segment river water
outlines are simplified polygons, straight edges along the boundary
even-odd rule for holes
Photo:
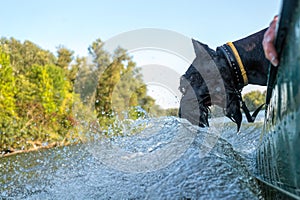
[[[134,135],[130,134],[131,129],[126,130],[128,136],[120,136],[104,140],[96,139],[85,144],[80,144],[43,150],[4,157],[0,157],[0,199],[262,199],[262,193],[255,179],[252,175],[255,171],[255,150],[258,144],[263,124],[262,118],[252,124],[242,124],[241,132],[237,133],[235,125],[224,118],[218,118],[211,121],[211,128],[200,128],[193,126],[187,121],[173,117],[139,119],[130,127],[137,127]]]

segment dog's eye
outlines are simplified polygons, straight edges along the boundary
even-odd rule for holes
[[[186,92],[186,88],[184,87],[179,87],[180,92],[184,95]]]
[[[189,82],[183,75],[180,79],[180,83],[179,90],[183,95],[186,94],[187,90],[188,85],[189,87]]]

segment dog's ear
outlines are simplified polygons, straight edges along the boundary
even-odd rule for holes
[[[216,54],[215,50],[211,49],[208,45],[202,43],[196,40],[192,39],[192,41],[194,49],[196,56],[197,57],[203,59],[209,59],[206,57],[207,55],[211,56],[210,60],[211,59],[215,56],[216,56]]]

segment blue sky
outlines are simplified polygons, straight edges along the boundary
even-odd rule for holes
[[[151,0],[146,1],[138,0],[108,0],[104,1],[98,0],[28,0],[24,1],[20,0],[1,1],[0,24],[0,33],[1,37],[13,37],[22,41],[26,39],[31,41],[37,44],[43,48],[55,52],[57,46],[63,45],[70,49],[75,51],[75,55],[83,55],[87,54],[87,48],[96,38],[100,38],[104,41],[114,36],[127,31],[144,28],[155,28],[172,30],[191,38],[195,38],[214,47],[221,44],[238,39],[255,32],[267,26],[274,15],[279,12],[281,4],[281,0],[253,0],[249,1],[237,0],[180,0],[165,0]]]
[[[86,56],[88,46],[99,37],[104,42],[125,32],[147,28],[163,29],[173,31],[189,38],[193,38],[208,44],[212,49],[229,41],[234,41],[267,27],[274,16],[280,12],[281,0],[253,0],[249,1],[239,0],[143,0],[48,0],[7,0],[1,2],[0,23],[0,37],[13,37],[21,41],[30,40],[38,45],[55,53],[58,46],[62,45],[74,51],[74,55]],[[163,85],[159,80],[154,83],[147,83],[149,92],[163,107],[177,107],[179,102],[178,80],[180,75],[190,64],[183,63],[175,57],[170,57],[159,52],[144,51],[140,56],[133,55],[134,60],[139,66],[153,63],[156,57],[157,64],[166,66],[172,70],[178,65],[177,77],[168,85]],[[266,87],[250,86],[243,89],[244,93],[257,89],[263,91]],[[168,73],[161,80],[171,80]],[[152,78],[159,78],[159,74],[153,74]],[[145,39],[152,38],[145,35]],[[173,84],[175,89],[170,89]]]

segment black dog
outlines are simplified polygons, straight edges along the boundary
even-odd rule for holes
[[[180,102],[179,117],[188,119],[193,124],[198,125],[202,127],[209,126],[208,120],[209,106],[214,104],[224,108],[225,115],[237,124],[239,130],[242,119],[241,107],[245,111],[246,107],[242,100],[241,93],[242,88],[248,84],[267,85],[267,78],[269,62],[265,57],[262,45],[263,36],[266,29],[265,29],[240,40],[222,45],[215,51],[211,49],[206,45],[194,40],[192,41],[194,46],[196,57],[191,65],[183,76],[181,77],[179,89],[183,95]],[[249,114],[245,112],[247,115],[248,121],[251,120]],[[218,71],[214,70],[215,67]],[[217,74],[220,74],[219,78]]]

